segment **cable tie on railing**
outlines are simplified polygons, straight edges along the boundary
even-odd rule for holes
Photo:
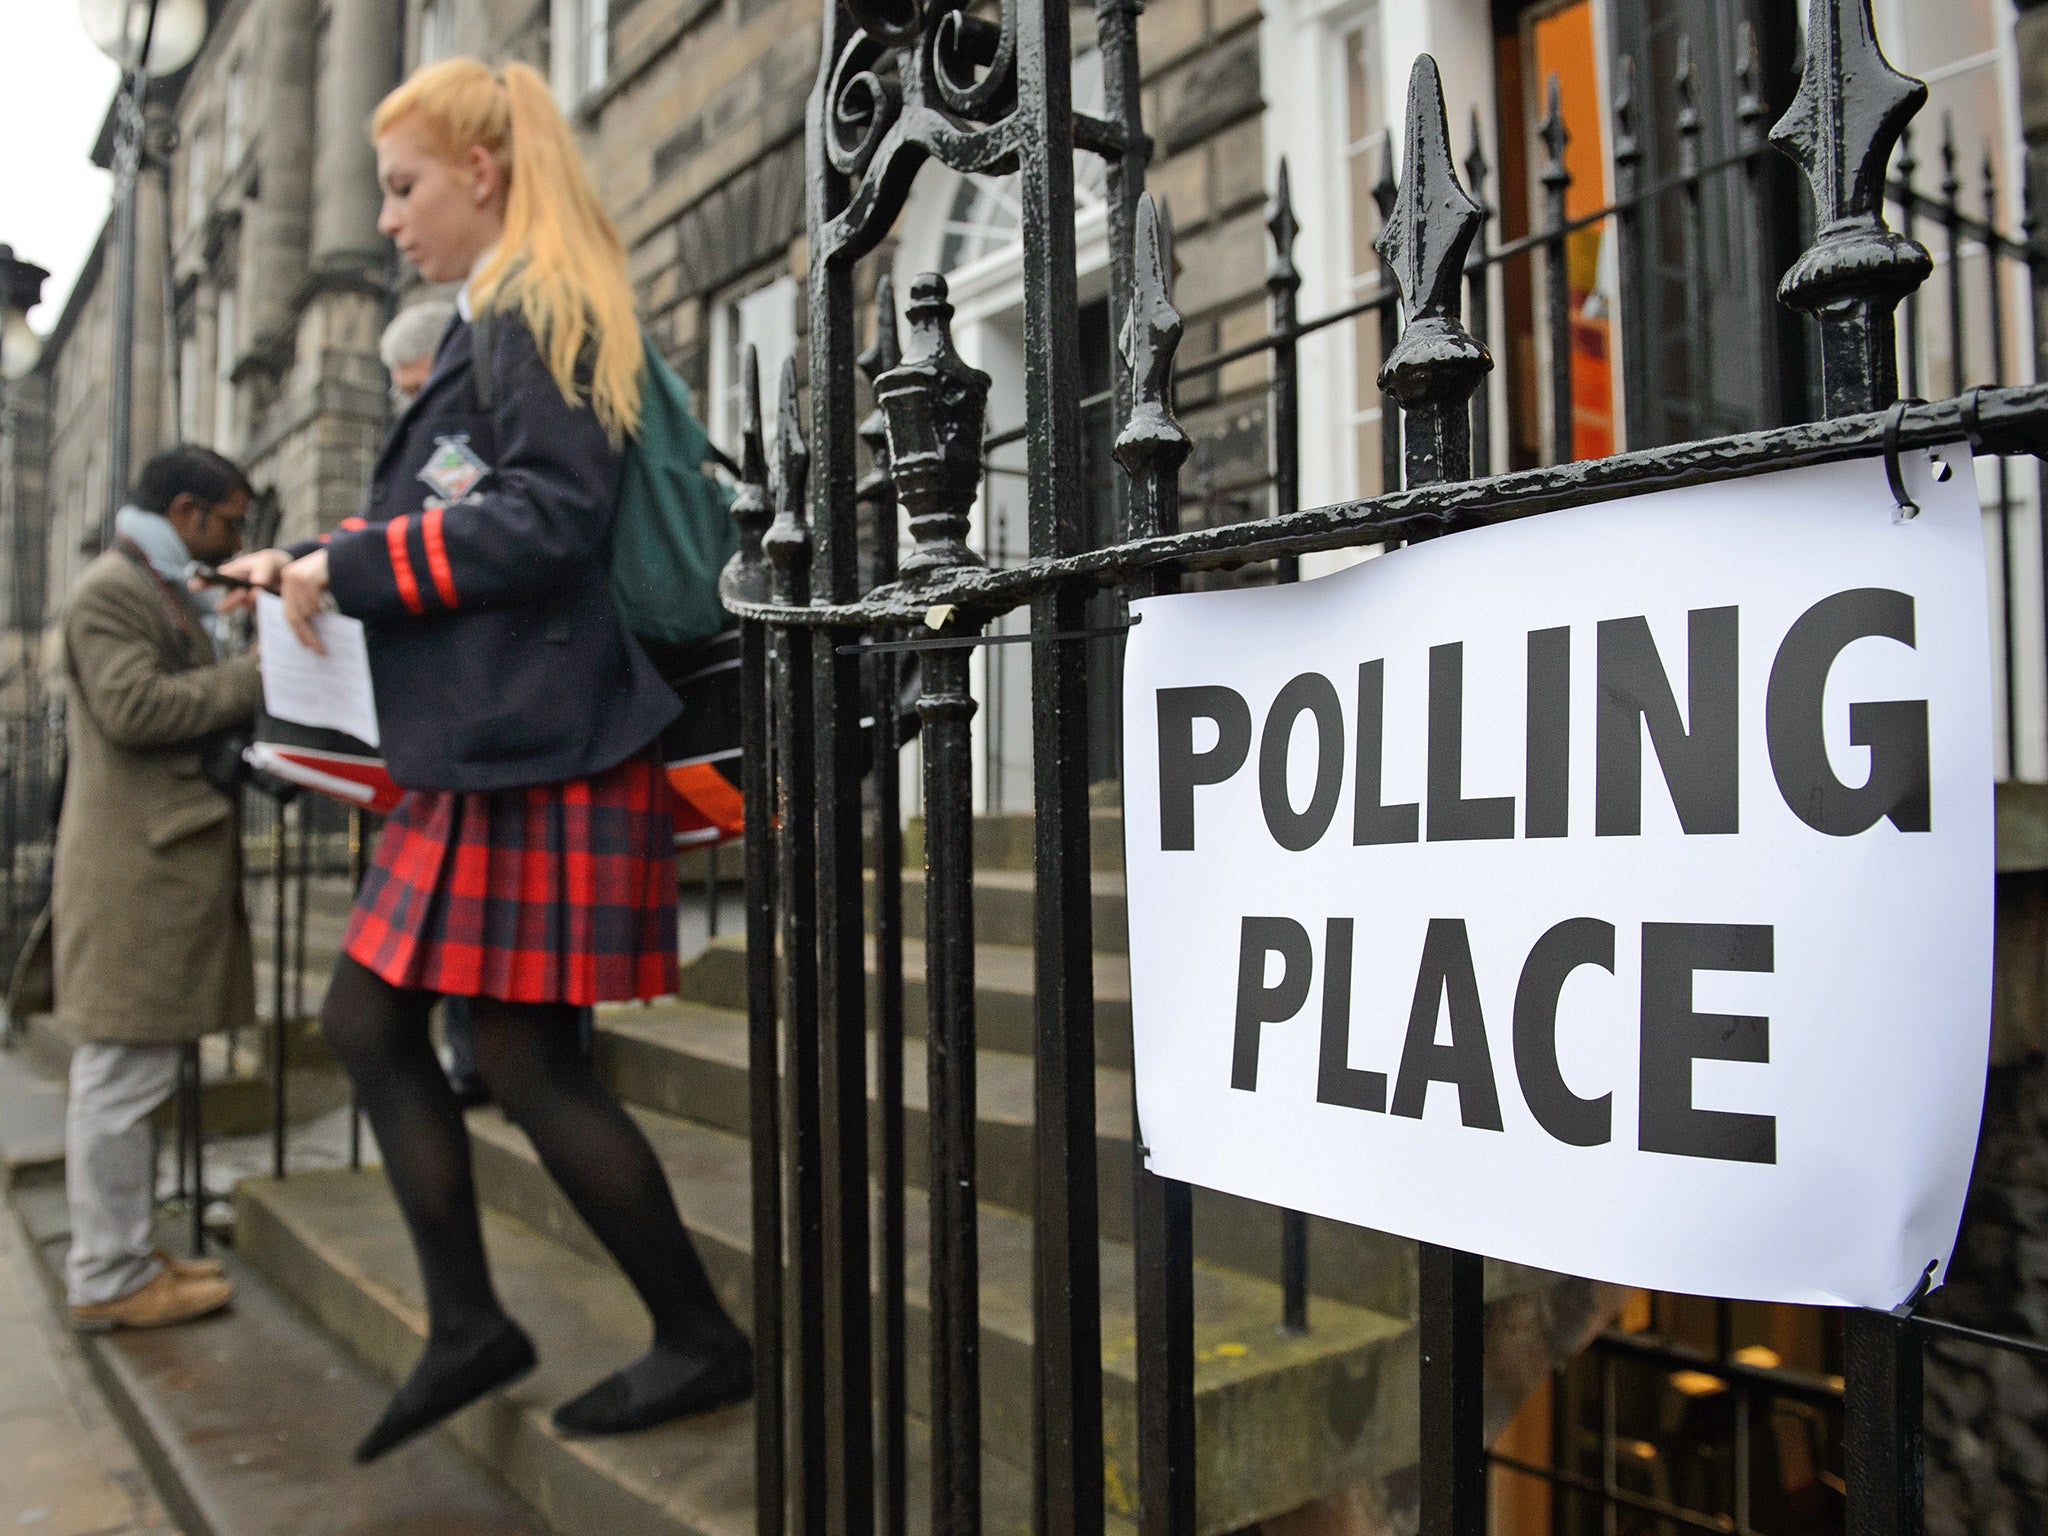
[[[1917,517],[1921,509],[1907,492],[1900,455],[1900,433],[1906,411],[1910,406],[1925,402],[1903,397],[1894,402],[1886,414],[1883,432],[1883,448],[1886,473],[1896,504],[1895,522],[1905,522]]]
[[[1915,1312],[1931,1291],[1933,1277],[1939,1266],[1939,1260],[1930,1260],[1921,1274],[1913,1291],[1905,1301],[1892,1310],[1892,1316],[1901,1321],[1911,1320]]]

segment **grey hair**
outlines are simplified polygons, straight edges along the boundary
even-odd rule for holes
[[[453,302],[429,298],[399,312],[384,330],[380,343],[380,357],[388,370],[433,355],[456,312]]]

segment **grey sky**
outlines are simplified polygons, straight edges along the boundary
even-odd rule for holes
[[[88,159],[117,82],[116,67],[91,45],[80,26],[75,0],[0,0],[0,243],[11,243],[19,257],[51,269],[43,306],[30,317],[37,330],[46,332],[54,323],[107,214],[111,179]]]

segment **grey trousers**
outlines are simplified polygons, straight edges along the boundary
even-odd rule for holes
[[[67,1270],[68,1301],[75,1306],[99,1304],[126,1296],[154,1278],[161,1266],[154,1256],[154,1162],[150,1114],[174,1092],[180,1047],[89,1044],[78,1045],[71,1059],[66,1131],[66,1182],[72,1228]]]

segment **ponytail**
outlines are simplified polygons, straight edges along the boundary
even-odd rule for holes
[[[588,353],[592,363],[588,401],[615,447],[639,428],[643,355],[623,245],[589,178],[571,132],[542,77],[525,64],[507,64],[500,73],[471,58],[455,58],[419,70],[382,101],[371,122],[374,137],[402,118],[417,114],[438,149],[453,160],[478,145],[490,152],[507,178],[504,237],[471,281],[470,302],[478,308],[519,309],[565,399],[577,402],[577,363]]]

